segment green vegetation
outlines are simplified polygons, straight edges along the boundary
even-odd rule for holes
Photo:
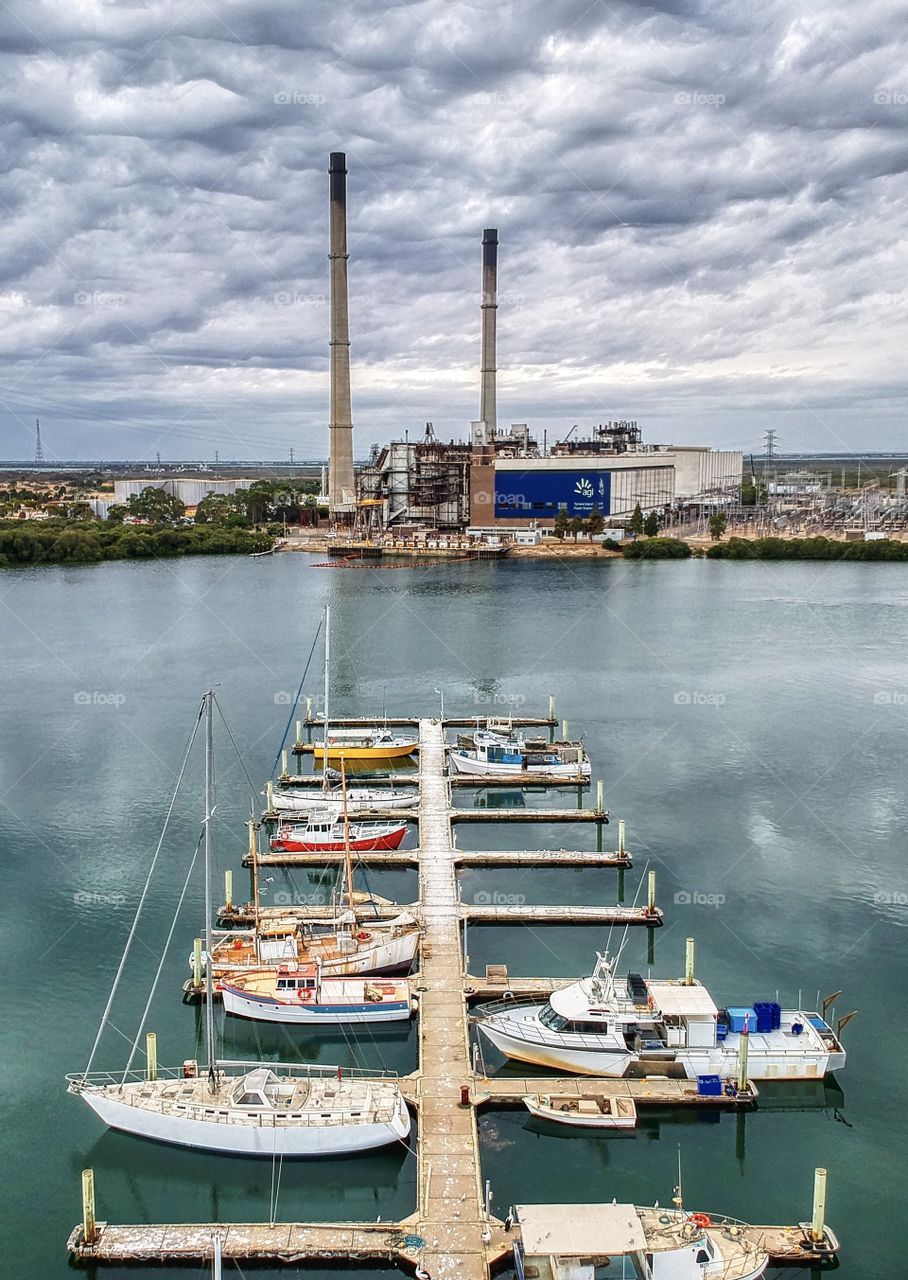
[[[641,541],[632,541],[621,545],[622,554],[628,559],[676,559],[689,558],[693,554],[690,546],[686,543],[677,539],[662,537],[649,537]]]
[[[648,538],[653,538],[658,535],[660,526],[658,516],[655,511],[650,511],[643,522],[643,534]]]
[[[717,542],[721,539],[727,528],[727,515],[722,512],[713,513],[709,518],[709,530],[712,540]]]
[[[628,532],[635,537],[641,535],[644,530],[644,520],[639,501],[636,505],[627,525]]]
[[[201,526],[129,525],[113,522],[72,524],[63,520],[49,520],[42,523],[15,521],[0,521],[0,567],[47,564],[83,564],[116,559],[144,559],[192,555],[245,554],[269,549],[273,542],[268,535],[239,529],[224,529]]]
[[[559,540],[563,540],[569,530],[571,522],[565,507],[560,507],[553,523],[553,532]]]
[[[773,537],[751,540],[733,537],[725,542],[707,550],[706,555],[711,558],[742,560],[851,560],[874,561],[908,561],[908,543],[887,540],[846,542],[820,537],[782,539]]]

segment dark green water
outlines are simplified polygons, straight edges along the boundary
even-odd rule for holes
[[[105,1132],[84,1104],[64,1094],[63,1074],[83,1067],[135,907],[200,693],[213,681],[257,785],[267,776],[324,602],[333,604],[335,711],[436,713],[442,688],[448,713],[544,712],[551,692],[572,733],[583,733],[614,816],[625,816],[637,867],[655,866],[667,925],[655,936],[655,973],[680,972],[686,934],[697,936],[698,972],[721,1003],[845,990],[836,1011],[861,1010],[845,1033],[850,1058],[837,1091],[765,1088],[765,1106],[749,1117],[647,1114],[635,1138],[552,1135],[515,1110],[482,1118],[484,1165],[499,1213],[519,1200],[669,1199],[681,1143],[687,1204],[763,1221],[792,1221],[808,1215],[814,1165],[829,1168],[829,1219],[844,1241],[842,1275],[858,1280],[901,1274],[899,1211],[908,1194],[902,1073],[908,1048],[906,996],[905,742],[908,729],[908,573],[898,566],[664,564],[634,565],[467,564],[390,572],[316,569],[300,554],[257,561],[212,559],[0,574],[4,691],[0,754],[0,835],[4,869],[3,1222],[20,1280],[51,1280],[66,1273],[65,1237],[79,1216],[79,1170],[95,1168],[99,1218],[120,1222],[268,1218],[271,1165],[168,1149]],[[393,1153],[326,1163],[283,1165],[278,1218],[394,1218],[413,1209],[415,1165],[409,1156]],[[201,763],[176,811],[149,914],[112,1021],[131,1038],[197,837]],[[414,1033],[387,1028],[319,1043],[311,1037],[231,1020],[225,1034],[231,1055],[272,1054],[409,1070],[415,1062]],[[504,960],[515,973],[587,971],[604,930],[536,927],[470,930],[473,969]],[[177,996],[202,911],[200,885],[192,886],[151,1014],[163,1064],[195,1055],[199,1014]],[[535,902],[616,900],[615,872],[513,870],[464,872],[463,898],[502,891]],[[595,828],[460,826],[463,847],[595,847]],[[221,750],[219,864],[240,870],[248,796],[240,767]],[[372,873],[372,888],[407,899],[416,887],[413,874]],[[128,1044],[110,1030],[95,1065],[117,1068]],[[268,892],[319,890],[306,876],[274,873]],[[635,967],[646,965],[646,935],[633,934],[624,957]]]

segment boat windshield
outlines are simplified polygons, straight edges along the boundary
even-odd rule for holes
[[[558,1014],[553,1008],[549,1002],[539,1012],[539,1022],[546,1028],[554,1031],[558,1031],[564,1028],[567,1023],[567,1019]]]

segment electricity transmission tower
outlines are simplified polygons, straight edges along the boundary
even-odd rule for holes
[[[37,418],[36,421],[35,463],[39,464],[44,462],[44,454],[40,430],[40,423]]]

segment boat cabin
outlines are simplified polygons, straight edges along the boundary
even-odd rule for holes
[[[313,964],[303,966],[292,971],[287,967],[282,967],[276,977],[275,989],[277,993],[293,993],[302,991],[314,992],[318,985],[318,966]]]

